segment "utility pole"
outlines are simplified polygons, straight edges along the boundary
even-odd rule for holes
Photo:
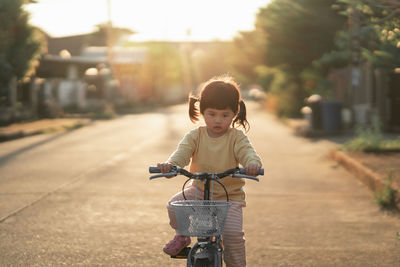
[[[111,92],[110,81],[109,73],[114,73],[113,68],[113,49],[114,41],[112,29],[111,5],[111,0],[107,0],[107,20],[106,35],[107,57],[107,64],[106,68],[108,69],[108,73],[103,74],[102,79],[102,83],[103,83],[106,99],[109,99],[113,92]]]
[[[112,57],[113,50],[112,48],[113,44],[112,35],[112,27],[111,8],[111,0],[107,0],[107,19],[108,17],[107,26],[106,40],[107,50],[107,57],[109,66],[111,69]]]
[[[351,71],[350,88],[348,97],[349,101],[349,107],[351,111],[352,115],[352,121],[354,122],[356,121],[355,106],[356,97],[359,91],[361,77],[360,64],[361,57],[360,52],[360,44],[359,40],[360,30],[360,11],[358,10],[356,0],[351,0],[349,7],[349,22],[350,38],[351,60]]]

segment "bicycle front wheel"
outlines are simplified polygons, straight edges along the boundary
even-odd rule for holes
[[[199,259],[197,260],[196,260],[193,266],[196,267],[213,267],[215,266],[211,263],[210,263],[208,259]]]
[[[193,265],[190,266],[197,267],[222,267],[223,265],[222,253],[217,252],[217,253],[214,254],[214,258],[211,262],[209,259],[193,259]]]
[[[223,261],[222,252],[217,252],[215,255],[214,260],[214,264],[211,266],[216,267],[222,267],[223,265]]]

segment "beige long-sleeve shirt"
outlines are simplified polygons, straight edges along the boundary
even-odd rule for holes
[[[216,138],[210,138],[204,125],[193,130],[186,134],[179,144],[176,151],[172,154],[168,160],[172,164],[183,168],[190,163],[190,172],[222,172],[229,169],[237,167],[241,165],[245,167],[250,163],[255,163],[261,166],[261,160],[247,137],[242,131],[235,128],[230,128],[223,136]],[[233,201],[245,202],[245,193],[243,189],[245,183],[244,179],[226,177],[221,180],[227,190],[229,195],[229,199]],[[221,186],[216,183],[214,185],[214,199],[226,199],[225,192]],[[200,181],[198,184],[203,191],[204,185]]]

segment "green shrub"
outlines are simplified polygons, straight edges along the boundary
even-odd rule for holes
[[[92,119],[106,120],[115,118],[117,115],[115,111],[114,110],[113,106],[109,105],[106,105],[103,109],[97,112],[93,112],[89,113],[89,117]]]
[[[292,75],[290,75],[282,71],[276,71],[274,78],[272,82],[270,91],[271,95],[275,98],[276,102],[275,113],[280,117],[288,117],[292,118],[297,117],[301,117],[300,110],[304,103],[305,94],[301,87],[300,82]]]
[[[392,171],[387,177],[385,181],[383,189],[379,192],[375,193],[375,200],[377,204],[381,207],[385,209],[396,209],[396,191],[392,188],[391,184],[392,184],[394,179],[394,175]]]
[[[80,122],[77,122],[71,125],[65,125],[64,128],[66,131],[71,131],[77,129],[78,129],[84,126],[84,123]]]
[[[349,151],[378,151],[382,150],[382,151],[390,149],[400,149],[400,138],[393,140],[388,140],[384,139],[381,128],[381,123],[378,117],[374,116],[371,127],[363,128],[359,126],[356,129],[356,137],[350,141],[344,144],[343,149]]]

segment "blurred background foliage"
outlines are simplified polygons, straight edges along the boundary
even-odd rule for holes
[[[329,98],[332,94],[332,85],[327,78],[330,70],[364,62],[371,63],[373,67],[392,70],[400,65],[400,2],[395,0],[334,0],[330,1],[308,0],[275,0],[265,7],[260,9],[256,19],[255,31],[242,33],[234,41],[234,45],[238,48],[234,68],[240,73],[239,77],[244,77],[245,82],[251,81],[260,83],[265,90],[270,93],[269,97],[276,106],[277,115],[293,117],[299,116],[300,107],[304,104],[303,99],[310,94],[317,93]]]
[[[153,92],[157,90],[157,88],[164,88],[173,85],[182,83],[181,79],[183,70],[181,61],[179,51],[171,45],[167,43],[150,43],[145,46],[148,48],[148,54],[146,60],[143,65],[140,72],[139,81],[141,87],[145,88],[144,92],[145,91]]]
[[[34,68],[37,64],[44,41],[39,31],[28,24],[29,14],[22,9],[22,5],[33,1],[19,0],[1,0],[0,3],[0,105],[7,101],[6,97],[9,84],[13,78],[22,79],[24,76],[32,74]]]
[[[194,42],[187,41],[187,47],[183,50],[172,43],[164,42],[140,43],[148,48],[148,54],[139,74],[140,85],[150,92],[158,92],[161,98],[168,93],[159,91],[178,84],[192,88],[214,76],[228,73],[236,77],[244,90],[258,84],[268,94],[268,98],[274,106],[274,111],[281,116],[293,117],[298,116],[305,97],[313,93],[319,93],[329,97],[331,89],[327,76],[330,70],[362,62],[369,62],[375,67],[392,69],[400,65],[400,2],[396,0],[274,0],[259,10],[256,17],[254,30],[241,32],[230,42],[215,41],[205,49],[199,49]],[[0,89],[4,91],[12,77],[22,78],[31,73],[41,51],[41,46],[45,46],[33,27],[28,24],[28,15],[21,6],[32,1],[16,0],[1,0],[0,5]],[[116,43],[117,37],[134,31],[127,29],[113,28],[113,43]],[[100,25],[93,34],[93,38],[104,38],[106,31],[106,25]],[[139,44],[124,42],[124,46],[134,46]]]
[[[337,1],[301,0],[297,1],[285,0],[275,0],[265,7],[259,10],[256,20],[254,32],[241,34],[234,42],[253,48],[241,51],[246,54],[249,60],[257,56],[256,66],[252,68],[251,74],[270,94],[269,98],[274,100],[278,116],[285,116],[289,117],[298,116],[301,106],[304,105],[303,100],[309,93],[305,89],[302,73],[312,67],[312,63],[334,48],[334,40],[336,32],[346,27],[346,18],[338,14],[332,7]],[[248,70],[250,68],[242,67]]]

